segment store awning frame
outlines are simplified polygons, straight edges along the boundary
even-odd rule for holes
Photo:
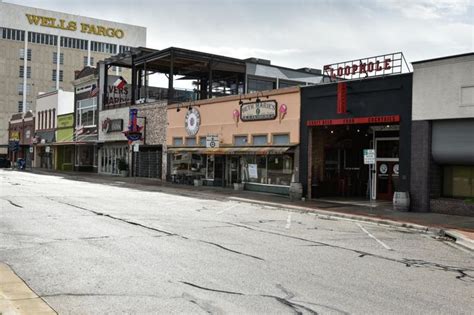
[[[194,147],[168,147],[168,153],[183,153],[187,152],[192,153],[214,155],[267,155],[274,154],[293,153],[288,151],[293,147],[287,146],[268,146],[264,147],[222,147],[216,148]]]

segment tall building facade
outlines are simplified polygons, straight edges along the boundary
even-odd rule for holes
[[[31,110],[35,111],[35,97],[40,93],[61,89],[65,91],[73,91],[74,72],[86,66],[94,66],[99,61],[130,49],[132,47],[146,46],[146,28],[138,26],[97,19],[64,13],[5,3],[0,1],[0,67],[0,72],[4,83],[0,85],[0,154],[6,154],[8,145],[8,121],[14,113]],[[115,68],[111,70],[120,76],[121,68]]]

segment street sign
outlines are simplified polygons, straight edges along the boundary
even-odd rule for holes
[[[133,143],[133,152],[139,152],[139,143],[135,143],[134,145]]]
[[[373,149],[365,149],[363,150],[364,158],[364,164],[375,164],[375,150]]]
[[[29,147],[29,152],[32,153],[34,152],[34,148],[33,147]]]
[[[214,135],[208,135],[206,138],[206,148],[219,148],[219,140],[218,136]]]

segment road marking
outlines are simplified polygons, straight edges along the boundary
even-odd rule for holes
[[[288,215],[287,219],[287,223],[285,227],[287,229],[289,229],[291,225],[291,217],[292,213],[290,212]]]
[[[217,214],[221,214],[238,206],[239,206],[239,204],[235,204],[235,205],[230,206],[216,213]]]
[[[360,228],[361,229],[370,237],[372,238],[380,244],[385,248],[388,250],[392,250],[391,248],[381,241],[374,236],[358,223],[357,224]]]

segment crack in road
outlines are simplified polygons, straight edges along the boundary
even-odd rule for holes
[[[142,227],[146,229],[162,233],[168,236],[175,236],[187,240],[192,240],[211,245],[232,253],[248,257],[259,260],[264,261],[264,259],[256,256],[230,249],[222,245],[204,240],[196,239],[189,238],[185,236],[179,234],[173,233],[159,229],[148,226],[132,221],[117,217],[104,213],[82,207],[66,202],[59,201],[49,197],[45,197],[48,199],[55,202],[63,204],[82,210],[87,211],[99,216],[103,216],[129,224],[136,226]]]
[[[190,282],[184,281],[179,281],[179,282],[192,287],[202,290],[214,292],[219,293],[234,295],[240,296],[259,297],[271,298],[288,307],[296,314],[304,314],[300,309],[304,310],[310,313],[310,314],[317,315],[318,313],[312,309],[303,305],[290,301],[291,298],[284,298],[277,296],[273,295],[261,294],[248,294],[240,292],[231,291],[215,289],[204,287]]]
[[[23,208],[24,207],[20,205],[15,203],[12,201],[8,199],[6,200],[12,205],[19,208]]]
[[[409,259],[405,258],[401,259],[392,258],[380,255],[358,250],[342,246],[330,244],[318,241],[311,240],[304,238],[298,237],[276,232],[264,230],[230,222],[219,222],[224,223],[238,227],[254,231],[263,233],[277,235],[279,236],[308,242],[314,244],[307,246],[319,247],[324,246],[353,252],[359,255],[358,257],[362,258],[367,256],[393,262],[400,263],[408,267],[419,267],[430,268],[433,270],[440,270],[448,272],[453,272],[458,274],[455,278],[463,281],[474,282],[474,275],[467,274],[470,272],[474,272],[474,269],[457,267],[416,259]]]

